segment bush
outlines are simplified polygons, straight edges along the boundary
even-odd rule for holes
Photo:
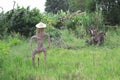
[[[62,21],[59,20],[67,14],[61,10],[61,12],[60,10],[57,14],[49,13],[45,13],[43,16],[42,21],[47,24],[56,28],[59,29],[62,27],[63,27],[63,25]]]
[[[89,2],[88,0],[87,7],[87,11],[91,12],[95,12],[98,8],[100,12],[100,10],[101,10],[103,14],[104,18],[104,20],[105,24],[112,25],[120,24],[120,14],[119,16],[120,12],[120,0],[90,0]]]
[[[9,28],[8,29],[8,33],[14,32],[19,33],[22,35],[26,36],[27,38],[29,35],[33,35],[35,29],[35,25],[39,22],[41,21],[42,15],[43,14],[40,14],[39,10],[35,8],[31,10],[30,11],[29,7],[25,8],[24,7],[20,8],[19,5],[16,9],[12,10],[9,11],[4,14],[5,16],[5,20],[7,21],[3,23],[3,26],[6,25],[5,27]]]
[[[3,35],[7,32],[7,28],[5,24],[6,23],[5,16],[4,12],[1,12],[0,15],[0,37],[1,39]]]
[[[17,38],[9,37],[8,39],[9,43],[8,44],[11,48],[11,46],[15,46],[21,43],[21,40]]]
[[[86,11],[89,12],[95,12],[96,8],[96,4],[95,0],[88,0],[86,3]]]
[[[62,17],[66,15],[66,13],[61,10],[61,11],[56,14],[48,13],[43,14],[42,20],[41,21],[47,24],[46,32],[50,35],[52,40],[55,41],[53,40],[57,40],[61,38],[61,33],[59,29],[64,25],[62,24],[63,25],[59,24],[59,19]]]
[[[61,34],[60,30],[55,28],[51,26],[52,27],[48,27],[46,30],[46,31],[50,36],[52,41],[59,40],[61,38]]]

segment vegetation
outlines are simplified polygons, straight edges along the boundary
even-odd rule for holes
[[[70,12],[74,12],[79,10],[84,11],[86,10],[86,6],[88,6],[85,4],[91,0],[78,0],[74,1],[72,0],[68,0],[69,4],[69,8]]]
[[[111,18],[113,20],[113,24],[117,24],[116,26],[110,25],[112,24],[106,25],[106,19],[109,19],[109,17],[105,17],[103,11],[99,10],[99,6],[102,5],[100,1],[104,1],[103,0],[99,0],[99,2],[95,2],[97,0],[90,0],[88,1],[86,0],[87,4],[81,3],[81,5],[88,7],[86,11],[86,7],[82,10],[87,12],[76,12],[66,11],[58,9],[58,11],[54,13],[55,12],[51,13],[46,12],[42,14],[37,8],[30,10],[29,7],[27,8],[22,7],[22,8],[18,6],[17,8],[9,11],[5,13],[4,11],[0,13],[0,80],[119,80],[120,78],[120,69],[119,67],[120,57],[119,51],[120,53],[120,31],[119,27],[120,25],[114,21],[114,20],[113,16],[115,16],[119,17],[118,15],[114,14]],[[49,34],[51,39],[51,45],[50,49],[47,49],[47,63],[45,66],[44,62],[44,58],[43,53],[39,55],[36,56],[35,62],[35,66],[32,65],[31,56],[32,52],[30,48],[30,45],[29,40],[31,35],[35,34],[35,25],[41,21],[47,24],[47,27],[45,28],[45,32]],[[101,46],[95,45],[90,45],[86,44],[86,40],[90,38],[88,30],[92,25],[100,31],[106,32],[104,44],[100,45]],[[37,57],[40,57],[41,62],[39,68],[37,65]],[[33,48],[37,47],[36,46],[36,42],[33,42]],[[47,41],[45,38],[45,42],[44,46],[47,46]],[[119,0],[116,0],[118,5],[119,4]],[[118,10],[116,6],[114,10]],[[73,9],[79,9],[74,7]],[[109,11],[112,11],[111,7]],[[118,21],[119,23],[119,19],[115,19]],[[53,4],[54,1],[50,2]],[[69,3],[69,5],[74,6]],[[52,12],[51,9],[50,12]],[[77,7],[77,2],[76,5]]]
[[[45,11],[47,12],[56,13],[60,11],[60,10],[67,11],[68,11],[69,6],[68,1],[69,0],[47,0],[45,5],[46,5]]]
[[[82,11],[95,12],[97,8],[98,9],[101,10],[104,17],[104,20],[106,24],[117,25],[115,24],[120,24],[120,18],[119,13],[120,15],[120,8],[119,10],[120,6],[120,1],[118,0],[75,0],[77,1],[69,0],[55,0],[53,1],[47,0],[46,5],[46,12],[50,12],[55,13],[60,12],[58,11],[63,10],[65,12],[69,10],[70,12],[74,12],[80,10]]]
[[[35,31],[34,25],[41,21],[42,15],[39,11],[39,10],[35,8],[31,10],[30,9],[29,7],[25,8],[22,7],[22,8],[18,6],[17,8],[9,11],[5,13],[0,13],[0,24],[1,22],[0,27],[1,27],[0,30],[1,36],[5,33],[7,32],[10,33],[12,32],[19,33],[22,35],[27,36],[25,37],[30,36],[34,34],[34,29]]]
[[[104,18],[105,23],[111,25],[109,24],[113,25],[120,24],[119,20],[120,22],[120,15],[119,17],[120,12],[120,8],[119,10],[120,6],[120,1],[118,0],[90,0],[90,3],[88,3],[88,10],[93,12],[93,11],[97,10],[95,9],[97,8],[102,11]]]
[[[41,60],[40,66],[39,67],[35,66],[37,67],[32,66],[31,57],[31,51],[29,45],[29,39],[27,40],[22,40],[21,39],[22,43],[12,46],[9,50],[7,57],[2,60],[4,60],[4,64],[2,64],[2,68],[0,68],[0,80],[7,80],[5,79],[13,80],[17,79],[18,80],[60,80],[87,80],[91,79],[98,80],[116,80],[120,79],[119,72],[120,74],[119,65],[120,57],[119,59],[120,46],[119,42],[120,36],[119,31],[115,32],[113,31],[109,31],[107,34],[106,39],[104,45],[100,46],[93,46],[95,45],[89,46],[84,43],[85,39],[86,38],[81,39],[75,38],[74,35],[69,35],[69,33],[67,30],[63,30],[65,31],[62,31],[62,38],[66,43],[68,45],[74,48],[70,49],[69,49],[61,47],[53,46],[53,44],[49,50],[47,50],[48,55],[47,58],[47,63],[48,64],[44,65],[44,58],[43,54],[41,54],[39,55]],[[37,64],[37,58],[36,60],[36,66]],[[15,42],[17,41],[15,40],[14,40]],[[12,41],[8,42],[11,43],[11,42]]]

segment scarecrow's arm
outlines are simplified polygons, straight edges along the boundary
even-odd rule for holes
[[[30,47],[32,50],[32,41],[33,39],[37,40],[38,37],[35,35],[31,37],[30,40]]]
[[[48,34],[43,35],[46,36],[48,39],[48,47],[46,48],[50,48],[50,42],[51,44],[50,39],[50,35]]]

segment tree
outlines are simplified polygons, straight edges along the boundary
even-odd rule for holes
[[[0,40],[4,34],[5,34],[7,29],[5,23],[4,25],[5,21],[5,17],[4,12],[1,12],[0,15]]]
[[[86,11],[88,12],[92,12],[96,11],[96,1],[94,0],[90,0],[86,2]]]
[[[88,5],[88,10],[93,12],[97,9],[101,10],[103,14],[105,23],[108,24],[113,25],[120,24],[120,14],[119,16],[120,12],[120,0],[89,0],[91,1]]]
[[[120,12],[120,0],[98,0],[97,2],[99,6],[102,10],[103,14],[105,18],[105,21],[110,24],[113,25],[120,24],[120,14],[119,16]]]
[[[74,12],[78,10],[85,11],[86,6],[86,2],[90,0],[68,0],[69,2],[69,8],[70,12]]]
[[[24,7],[20,8],[19,6],[15,9],[13,9],[9,11],[4,14],[5,16],[5,20],[2,26],[4,26],[8,29],[8,33],[14,32],[19,33],[22,35],[26,36],[26,37],[30,36],[34,34],[35,26],[37,23],[41,21],[42,15],[43,14],[40,14],[39,10],[35,8],[31,10],[30,9],[29,7],[25,8]]]
[[[58,11],[62,10],[66,12],[67,11],[69,7],[68,2],[68,0],[47,0],[45,4],[46,7],[45,10],[47,12],[57,13]]]

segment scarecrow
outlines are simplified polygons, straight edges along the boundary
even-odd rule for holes
[[[49,35],[44,33],[44,28],[46,28],[46,24],[45,24],[41,22],[37,24],[36,27],[37,28],[36,31],[36,35],[32,36],[30,40],[30,45],[32,49],[32,40],[35,39],[37,43],[37,47],[33,50],[32,51],[32,64],[34,65],[35,60],[35,56],[36,54],[40,54],[42,51],[44,54],[44,62],[46,65],[46,59],[47,55],[46,50],[48,48],[50,47],[50,36]],[[46,46],[45,48],[43,44],[44,42],[44,38],[47,37],[48,39],[48,46],[46,49]],[[38,56],[38,65],[39,67],[40,60]]]

